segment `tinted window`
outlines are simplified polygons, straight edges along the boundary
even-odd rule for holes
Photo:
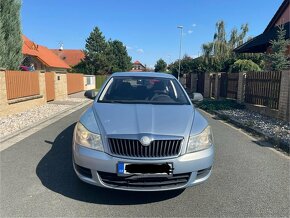
[[[98,101],[98,102],[109,103],[125,103],[158,104],[189,104],[186,96],[184,92],[181,88],[178,82],[174,79],[163,78],[141,77],[112,77],[103,90]]]

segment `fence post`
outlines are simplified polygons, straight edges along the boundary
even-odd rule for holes
[[[205,73],[204,84],[204,96],[205,98],[209,98],[210,96],[210,73]]]
[[[39,76],[39,94],[43,96],[44,104],[46,101],[46,87],[45,78],[45,74],[39,71],[37,72]]]
[[[216,73],[215,82],[215,91],[214,89],[215,95],[215,99],[219,99],[220,97],[220,87],[221,73]]]
[[[237,97],[237,102],[240,103],[244,103],[245,99],[245,93],[246,77],[246,73],[244,72],[239,72],[238,88]]]
[[[279,97],[278,114],[278,118],[285,120],[290,121],[290,81],[290,70],[286,70],[288,71],[282,71],[281,75],[280,92]]]
[[[7,94],[6,84],[5,75],[5,71],[0,70],[0,114],[1,116],[1,112],[5,110],[8,105]]]

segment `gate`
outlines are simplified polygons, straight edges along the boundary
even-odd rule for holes
[[[53,72],[47,72],[45,73],[45,77],[46,93],[46,97],[47,101],[53,101],[55,98],[55,88],[54,79],[55,73]]]
[[[237,99],[238,87],[239,73],[231,73],[227,75],[228,79],[227,77],[227,98],[236,99]]]
[[[205,73],[200,73],[198,74],[197,85],[197,92],[202,94],[203,96],[204,94],[204,89],[205,77]]]
[[[220,97],[226,98],[227,96],[227,73],[221,73],[220,84]]]

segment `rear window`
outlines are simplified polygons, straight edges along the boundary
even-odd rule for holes
[[[186,96],[186,94],[181,88],[179,83],[175,79],[148,77],[137,77],[112,77],[108,82],[104,88],[97,102],[106,103],[123,103],[146,104],[190,104]]]

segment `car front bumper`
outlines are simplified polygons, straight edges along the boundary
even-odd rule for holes
[[[185,154],[178,157],[159,160],[154,159],[142,160],[121,158],[109,155],[109,154],[84,147],[73,142],[73,167],[78,177],[83,181],[87,183],[102,187],[124,190],[137,191],[155,191],[179,189],[185,188],[202,183],[210,177],[214,158],[214,147],[213,145],[208,149],[193,153]],[[113,185],[103,181],[101,174],[106,174],[113,175],[117,179],[117,166],[118,162],[130,163],[147,164],[173,163],[174,168],[173,175],[181,175],[188,174],[189,176],[185,182],[172,185],[163,185],[163,184],[146,187],[140,186],[123,186]],[[175,180],[171,176],[170,181]]]

